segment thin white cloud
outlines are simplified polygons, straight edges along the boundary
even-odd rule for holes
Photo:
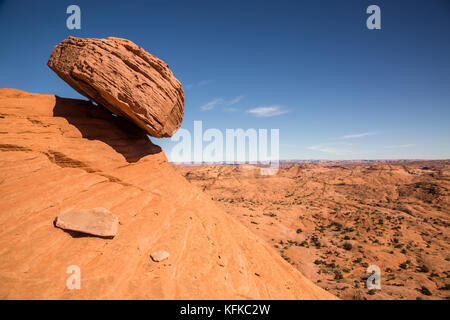
[[[231,100],[226,102],[226,105],[230,106],[235,104],[241,101],[244,97],[245,96],[241,95],[239,96],[238,96],[235,98]]]
[[[416,144],[401,144],[403,145],[397,145],[387,146],[384,148],[408,148],[416,146]]]
[[[342,139],[349,139],[360,138],[377,134],[377,132],[363,132],[365,133],[361,133],[355,134],[345,135],[339,138]]]
[[[289,111],[285,109],[281,106],[276,105],[272,106],[265,106],[247,110],[247,112],[253,115],[260,117],[270,117],[284,114],[288,112]]]
[[[211,110],[220,105],[225,106],[227,106],[224,111],[237,111],[237,109],[232,107],[230,107],[234,105],[241,101],[244,97],[245,96],[241,95],[231,100],[225,100],[222,98],[217,98],[207,103],[200,107],[202,111],[206,111]]]
[[[353,145],[349,143],[334,143],[332,144],[321,144],[308,147],[307,148],[307,149],[321,152],[325,153],[338,155],[355,154],[355,152],[351,150],[347,149],[344,149],[340,147],[336,147],[336,145]]]
[[[214,109],[217,105],[223,103],[223,99],[219,98],[217,98],[207,103],[200,107],[200,108],[202,111],[206,111]]]
[[[203,80],[197,83],[197,87],[201,87],[211,83],[213,81],[211,80]]]
[[[184,85],[185,90],[190,90],[194,88],[199,88],[209,84],[214,81],[212,80],[203,80],[196,83],[192,83],[185,86]]]
[[[224,108],[225,111],[230,112],[235,112],[239,111],[239,109],[234,107],[228,107]]]

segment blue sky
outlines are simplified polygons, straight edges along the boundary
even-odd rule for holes
[[[173,1],[0,1],[0,87],[12,87],[28,91],[81,98],[45,65],[53,47],[69,35],[100,38],[110,36],[128,38],[168,64],[185,89],[186,103],[182,128],[192,130],[194,120],[203,120],[203,129],[250,128],[278,128],[280,132],[280,155],[282,159],[337,159],[450,158],[450,2],[446,0],[418,1],[347,0],[343,1],[243,1],[195,0]],[[81,30],[67,30],[66,25],[66,7],[75,3],[81,7]],[[366,25],[366,7],[376,3],[381,9],[381,30],[367,30]],[[152,139],[164,148],[169,157],[172,144],[169,139]]]

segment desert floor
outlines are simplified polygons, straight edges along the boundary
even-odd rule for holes
[[[319,286],[343,299],[449,299],[450,282],[449,219],[450,207],[449,194],[450,160],[440,161],[351,162],[326,162],[320,165],[306,164],[290,164],[281,167],[277,175],[262,176],[258,167],[247,165],[234,166],[218,165],[184,166],[174,165],[191,183],[201,188],[223,209],[275,248],[281,256]],[[380,290],[369,290],[366,286],[366,281],[370,274],[365,272],[370,265],[379,266],[381,273]]]

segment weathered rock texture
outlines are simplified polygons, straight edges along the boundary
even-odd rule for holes
[[[154,137],[170,137],[181,126],[184,110],[184,94],[181,84],[174,76],[166,63],[150,54],[129,40],[111,37],[103,39],[68,37],[54,48],[47,65],[73,88],[81,94],[107,108],[115,114],[126,117]]]
[[[0,299],[329,299],[335,297],[315,285],[280,257],[275,250],[229,215],[220,210],[211,199],[174,170],[161,150],[152,144],[141,130],[132,133],[103,108],[94,108],[86,101],[59,98],[52,95],[33,94],[13,89],[0,89]],[[61,212],[104,206],[120,219],[119,231],[113,240],[94,237],[76,237],[53,226],[54,217]],[[67,267],[77,265],[81,270],[81,290],[70,290],[66,287]],[[149,257],[151,253],[162,248],[170,253],[170,258],[161,263],[152,262]]]
[[[56,226],[65,230],[74,231],[102,237],[113,237],[117,234],[118,224],[119,223],[118,218],[111,213],[108,209],[102,207],[73,211],[63,212],[56,218],[55,223]]]

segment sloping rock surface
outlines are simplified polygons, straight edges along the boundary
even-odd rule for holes
[[[93,108],[90,103],[78,100],[64,99],[51,95],[35,94],[13,89],[0,89],[0,211],[0,299],[331,299],[335,297],[315,285],[280,257],[272,248],[229,215],[217,208],[213,201],[174,170],[159,147],[152,144],[141,130],[136,132],[102,108]],[[112,240],[94,237],[76,237],[53,226],[54,217],[63,212],[104,206],[120,219],[120,230]],[[66,286],[68,266],[80,266],[81,289],[69,290]],[[170,253],[170,258],[158,263],[149,259],[150,253],[163,249]]]
[[[108,109],[115,114],[125,117],[136,124],[154,137],[170,137],[181,126],[184,110],[184,93],[180,82],[176,79],[166,63],[146,51],[129,40],[110,37],[105,39],[85,38],[79,38],[71,36],[60,43],[53,50],[47,64],[55,72],[76,91]]]

